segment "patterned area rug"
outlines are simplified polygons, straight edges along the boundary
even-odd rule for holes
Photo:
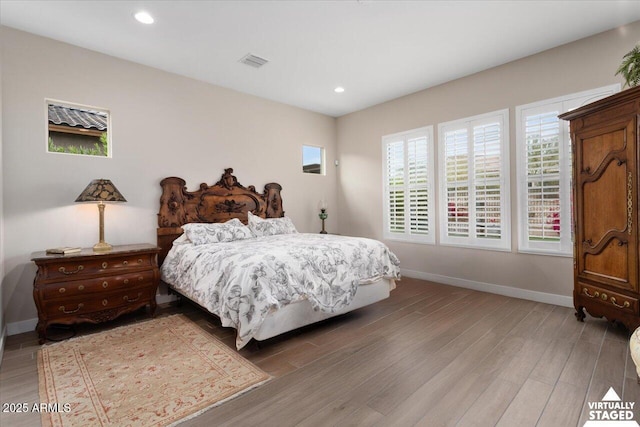
[[[80,337],[43,347],[38,353],[39,384],[43,426],[146,426],[165,426],[179,423],[267,381],[270,377],[181,314],[133,324],[96,334]]]

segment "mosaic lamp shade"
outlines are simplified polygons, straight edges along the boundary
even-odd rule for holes
[[[104,216],[105,202],[127,202],[124,197],[110,180],[106,179],[94,179],[89,184],[76,199],[75,202],[98,202],[99,216],[100,220],[99,233],[99,242],[92,249],[96,252],[106,252],[112,249],[112,246],[104,241]]]

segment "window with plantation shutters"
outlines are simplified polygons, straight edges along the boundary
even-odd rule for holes
[[[442,124],[438,126],[440,162],[440,240],[443,244],[502,250],[510,250],[509,204],[508,109]]]
[[[463,129],[455,129],[445,133],[445,142],[444,146],[447,172],[445,176],[446,184],[446,201],[447,211],[446,215],[447,227],[447,234],[451,236],[465,237],[469,236],[469,188],[468,141],[467,128]]]
[[[619,84],[516,107],[516,140],[518,199],[518,249],[522,252],[572,256],[571,214],[571,146],[568,123],[557,118],[559,114],[589,103],[619,91]]]
[[[386,136],[382,138],[383,153],[384,187],[384,238],[390,239],[430,243],[435,243],[435,233],[433,229],[433,211],[434,197],[433,184],[434,180],[433,149],[433,127],[426,127],[414,130]]]

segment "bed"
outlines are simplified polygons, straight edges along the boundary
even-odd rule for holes
[[[372,304],[388,297],[400,277],[398,259],[384,244],[376,240],[325,234],[298,233],[290,219],[284,215],[280,184],[274,183],[266,184],[262,193],[258,193],[253,186],[243,187],[233,174],[233,169],[227,168],[217,183],[211,186],[203,183],[197,191],[188,191],[184,180],[177,177],[163,178],[157,232],[162,281],[174,292],[186,298],[219,317],[223,326],[233,327],[237,330],[236,346],[239,350],[252,339],[262,341],[292,330]]]

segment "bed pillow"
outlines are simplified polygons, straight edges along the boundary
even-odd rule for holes
[[[284,234],[289,234],[298,233],[292,221],[289,217],[264,219],[249,212],[248,213],[248,225],[250,229],[256,237]]]
[[[172,243],[174,246],[187,244],[191,244],[191,241],[190,241],[185,233],[183,233],[177,238]]]
[[[182,227],[187,238],[195,245],[201,245],[205,244],[229,242],[251,238],[253,237],[252,231],[239,220],[235,218],[224,223],[191,223],[183,225]]]

